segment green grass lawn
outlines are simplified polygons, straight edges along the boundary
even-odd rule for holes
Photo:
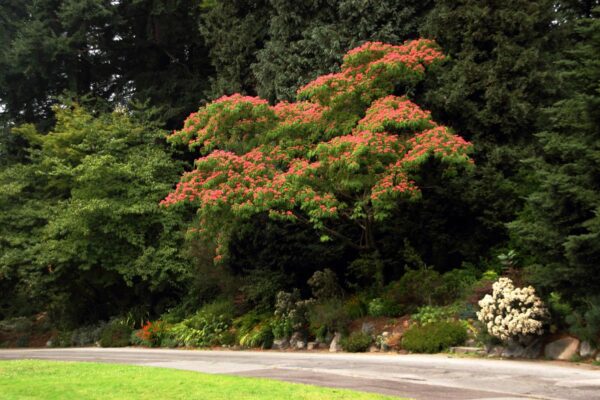
[[[271,380],[202,374],[193,372],[159,368],[109,364],[26,360],[0,361],[0,398],[4,400],[11,399],[143,399],[189,399],[208,400],[283,399],[287,400],[306,399],[345,399],[368,400],[399,399],[390,397],[338,389],[322,388],[313,386],[287,383]]]

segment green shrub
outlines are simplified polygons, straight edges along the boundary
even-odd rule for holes
[[[33,327],[33,323],[30,318],[22,317],[15,317],[17,318],[12,318],[0,321],[0,331],[12,332],[23,333],[30,332]]]
[[[447,272],[442,275],[440,285],[438,286],[434,295],[433,301],[438,304],[448,304],[463,299],[468,292],[468,290],[478,281],[478,272],[473,268],[462,267]]]
[[[421,306],[415,314],[411,315],[411,319],[420,325],[425,325],[438,322],[445,321],[451,319],[456,315],[457,311],[457,307],[453,306],[440,307],[438,306]]]
[[[93,345],[100,340],[102,332],[105,326],[104,322],[97,325],[93,325],[81,327],[75,330],[71,333],[70,344],[74,346],[86,346]]]
[[[350,319],[341,300],[337,299],[330,299],[317,303],[311,304],[309,308],[309,317],[310,331],[322,340],[328,333],[341,332],[345,332],[350,321]]]
[[[270,323],[267,321],[259,324],[255,326],[250,330],[244,334],[239,337],[238,341],[241,346],[251,348],[260,347],[264,349],[270,348],[272,346],[274,337]]]
[[[240,346],[252,348],[256,347],[269,348],[271,347],[273,340],[273,335],[270,316],[267,314],[258,314],[255,312],[250,312],[239,318],[234,321],[233,325],[237,333],[236,341]]]
[[[366,333],[362,332],[352,332],[348,337],[342,338],[341,343],[342,348],[346,351],[351,352],[366,352],[373,341],[370,335]]]
[[[274,315],[275,317],[272,323],[273,333],[276,339],[288,337],[295,331],[299,331],[306,332],[309,326],[309,309],[315,300],[301,300],[299,291],[296,289],[291,292],[278,292],[276,298]]]
[[[28,347],[29,345],[30,335],[28,334],[24,334],[20,336],[19,336],[16,341],[16,347]]]
[[[161,346],[163,341],[171,338],[170,335],[170,324],[160,320],[152,322],[148,321],[137,333],[141,340],[141,344],[146,346],[153,347],[157,347]]]
[[[206,347],[220,345],[227,345],[235,343],[235,336],[229,332],[234,314],[234,309],[233,304],[229,301],[216,301],[216,302],[206,305],[194,315],[173,326],[169,329],[169,335],[180,345],[196,347]]]
[[[345,313],[350,320],[362,318],[368,314],[368,302],[362,297],[364,296],[356,295],[348,299],[344,304]]]
[[[458,321],[442,321],[424,325],[412,325],[404,334],[402,342],[403,348],[409,351],[419,353],[435,353],[446,349],[451,346],[459,345],[465,342],[467,338],[467,331],[465,325]]]
[[[131,332],[130,339],[130,344],[136,346],[141,346],[146,344],[144,342],[142,338],[141,339],[142,332],[141,328],[140,330],[135,330]]]
[[[100,345],[103,347],[121,347],[128,346],[132,330],[132,328],[120,322],[111,322],[106,325],[102,330],[100,337]]]
[[[59,348],[67,347],[71,346],[72,342],[71,343],[72,332],[70,331],[59,331],[58,334],[51,339],[52,347],[61,347]]]
[[[388,303],[397,305],[398,309],[396,315],[404,313],[410,313],[415,312],[417,307],[425,305],[432,305],[437,303],[436,294],[442,285],[442,280],[440,274],[431,268],[427,267],[423,267],[418,269],[407,269],[405,273],[400,280],[391,283],[386,287],[382,298]]]
[[[327,268],[322,271],[316,271],[308,281],[308,284],[311,288],[314,297],[319,300],[325,300],[335,298],[340,298],[342,295],[342,290],[338,283],[337,277],[333,271]]]
[[[375,317],[393,317],[398,316],[401,310],[398,304],[394,304],[393,300],[380,298],[373,298],[368,304],[368,315]]]
[[[569,325],[569,331],[582,340],[586,340],[596,345],[600,344],[600,296],[585,299],[584,306],[575,310],[572,314],[567,316],[566,320]]]

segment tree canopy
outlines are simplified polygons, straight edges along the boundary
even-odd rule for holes
[[[166,205],[187,201],[199,205],[200,234],[219,237],[221,254],[230,233],[226,221],[265,212],[276,218],[305,221],[322,232],[324,241],[334,237],[343,239],[369,250],[376,250],[372,224],[387,218],[400,197],[411,199],[419,197],[419,186],[414,179],[419,169],[432,155],[450,166],[468,165],[471,145],[445,127],[435,123],[429,114],[407,98],[393,95],[394,89],[409,87],[422,80],[428,66],[444,59],[434,42],[416,39],[397,46],[372,41],[347,52],[341,72],[320,77],[298,90],[298,102],[282,102],[270,107],[266,100],[237,94],[223,97],[203,107],[187,119],[184,128],[169,137],[171,142],[185,144],[205,155],[196,160],[194,170],[185,174],[175,190],[162,203]],[[340,219],[352,220],[363,231],[360,240],[345,238],[326,222]]]

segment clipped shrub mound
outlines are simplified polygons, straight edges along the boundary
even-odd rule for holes
[[[104,328],[101,333],[100,340],[100,347],[124,347],[130,345],[130,338],[132,333],[132,329],[128,326],[121,323],[108,323]]]
[[[344,350],[348,352],[366,352],[373,341],[370,335],[363,332],[354,332],[349,335],[341,340],[341,345]]]
[[[424,325],[412,325],[405,333],[402,342],[403,348],[409,351],[417,353],[434,353],[442,351],[452,346],[463,344],[467,339],[467,329],[461,322],[455,321],[440,321]]]

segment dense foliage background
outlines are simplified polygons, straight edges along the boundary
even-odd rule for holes
[[[448,283],[466,271],[478,278],[487,270],[511,274],[520,281],[533,284],[545,299],[554,299],[560,324],[600,330],[600,43],[599,2],[595,0],[422,1],[410,0],[313,0],[307,1],[251,0],[5,0],[0,8],[0,319],[49,311],[56,324],[75,326],[130,313],[146,319],[174,309],[184,316],[218,297],[230,299],[240,311],[272,312],[278,291],[297,288],[304,298],[310,294],[309,278],[317,271],[333,271],[342,292],[385,299],[390,283],[402,286],[414,276],[443,277]],[[269,218],[266,209],[247,218],[226,218],[227,240],[194,234],[195,208],[187,206],[165,208],[158,205],[174,187],[183,170],[192,171],[196,151],[166,143],[170,131],[181,129],[187,116],[212,100],[235,93],[260,96],[271,104],[295,99],[297,90],[322,75],[341,71],[344,53],[370,40],[396,44],[421,37],[436,40],[447,59],[431,68],[421,82],[396,89],[473,144],[474,167],[453,175],[442,174],[437,160],[428,160],[419,173],[421,196],[417,203],[398,200],[383,223],[369,231],[378,246],[365,251],[339,238],[360,237],[361,231],[350,219],[334,219],[327,228],[338,233],[323,240],[323,226]],[[240,137],[231,142],[242,147],[257,145]],[[212,260],[223,252],[228,256],[216,267]],[[578,316],[565,323],[566,313]]]

